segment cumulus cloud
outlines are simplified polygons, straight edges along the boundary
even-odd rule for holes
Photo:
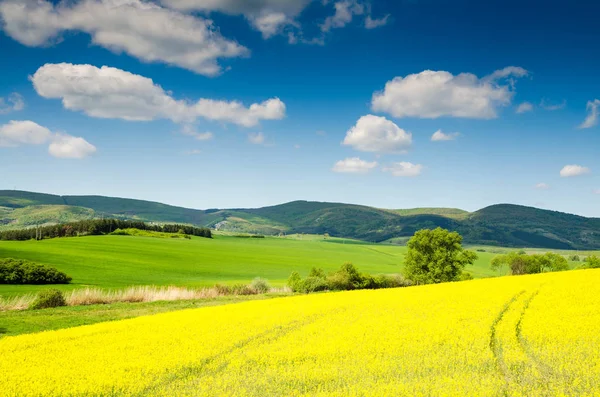
[[[356,157],[348,158],[336,162],[332,169],[332,171],[339,173],[344,173],[365,174],[375,168],[379,164],[376,162],[369,162]]]
[[[389,153],[402,153],[409,149],[412,143],[412,134],[401,129],[394,123],[386,118],[372,115],[367,115],[361,117],[353,127],[348,131],[342,144],[350,146],[359,151]]]
[[[96,147],[89,143],[84,139],[80,137],[76,137],[64,134],[56,134],[49,146],[49,153],[53,156],[58,158],[77,159],[81,159],[93,154],[96,152]]]
[[[566,165],[561,169],[560,174],[561,177],[569,177],[578,176],[590,173],[592,171],[588,168],[583,166],[577,165]]]
[[[586,107],[588,114],[583,123],[578,128],[584,129],[593,127],[598,124],[598,119],[600,111],[600,99],[596,99],[592,101],[588,101]]]
[[[36,145],[43,144],[49,141],[53,135],[50,130],[31,121],[16,121],[12,120],[7,124],[0,126],[0,147],[11,147],[23,145]]]
[[[365,22],[365,28],[368,29],[372,29],[383,26],[387,25],[389,21],[390,15],[388,14],[383,17],[378,19],[374,19],[369,15],[366,17]]]
[[[264,144],[266,139],[263,133],[261,132],[257,132],[259,133],[252,133],[248,134],[248,141],[253,144],[260,145]]]
[[[25,45],[34,47],[47,45],[59,41],[61,33],[68,31],[79,31],[89,33],[93,43],[117,53],[124,52],[145,62],[160,62],[180,67],[201,74],[209,76],[217,75],[221,70],[218,59],[248,56],[249,50],[234,41],[224,38],[213,25],[212,21],[163,8],[151,2],[136,0],[100,0],[62,1],[56,5],[46,0],[5,0],[0,3],[0,18],[3,22],[3,29],[6,34]]]
[[[54,133],[47,128],[40,125],[32,121],[27,120],[23,121],[11,121],[7,124],[0,126],[0,147],[12,147],[24,145],[40,145],[49,143],[48,151],[53,157],[64,158],[81,159],[90,155],[96,152],[96,147],[91,144],[81,137],[76,137],[62,133]]]
[[[546,190],[550,188],[550,186],[548,184],[544,183],[539,183],[535,185],[534,188],[540,190]]]
[[[408,162],[396,162],[391,165],[383,168],[383,172],[390,172],[393,176],[402,177],[415,177],[421,174],[423,166],[419,164],[415,164]]]
[[[523,102],[517,107],[516,112],[517,114],[521,114],[532,111],[533,109],[533,104],[532,104],[529,102]]]
[[[440,141],[449,141],[454,140],[461,134],[457,132],[453,133],[445,133],[441,131],[443,130],[438,130],[431,136],[431,141],[435,142]]]
[[[7,114],[14,111],[19,111],[25,108],[25,104],[23,98],[21,95],[15,92],[11,94],[6,98],[0,97],[0,114]]]
[[[481,78],[469,73],[463,73],[455,76],[448,72],[427,70],[416,74],[412,74],[405,77],[397,77],[386,83],[384,90],[373,95],[372,102],[372,111],[379,111],[388,113],[395,117],[438,118],[444,116],[483,119],[497,118],[499,108],[510,104],[514,94],[512,84],[504,84],[499,80],[504,80],[509,77],[521,77],[527,74],[526,70],[519,67],[508,67],[494,72],[488,76]]]
[[[158,119],[167,119],[177,122],[192,122],[199,117],[209,120],[232,123],[247,127],[254,126],[261,120],[282,119],[285,115],[285,105],[279,98],[273,98],[260,103],[255,103],[246,108],[241,102],[206,99],[201,99],[195,102],[174,99],[171,94],[148,78],[115,68],[104,66],[100,68],[90,65],[62,64],[46,64],[38,69],[31,79],[36,92],[43,97],[61,99],[64,107],[70,110],[81,111],[92,117],[121,119],[133,121],[148,121]]]
[[[362,15],[365,11],[364,5],[355,0],[342,0],[344,1],[339,1],[334,4],[335,11],[334,15],[327,17],[324,22],[320,27],[323,32],[327,32],[334,28],[340,28],[351,22],[355,15]]]

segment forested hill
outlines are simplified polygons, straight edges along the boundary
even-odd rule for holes
[[[99,196],[61,196],[19,191],[0,190],[0,229],[29,227],[36,225],[70,222],[88,219],[112,217],[116,218],[168,223],[183,223],[229,231],[267,234],[294,233],[327,234],[376,242],[395,240],[410,236],[417,230],[439,226],[460,232],[469,244],[484,244],[505,246],[574,249],[600,249],[600,219],[583,217],[529,207],[506,204],[493,205],[472,213],[451,208],[382,209],[350,204],[299,201],[256,209],[225,209],[195,210],[147,201]]]

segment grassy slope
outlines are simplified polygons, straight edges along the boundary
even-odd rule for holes
[[[53,224],[60,223],[65,223],[96,218],[99,217],[94,210],[87,208],[73,206],[59,205],[34,205],[21,208],[16,208],[9,211],[0,211],[0,217],[3,221],[4,225],[0,224],[0,229],[12,229],[25,228],[37,225]]]
[[[73,277],[73,284],[58,287],[64,289],[70,289],[88,285],[106,288],[134,285],[163,285],[204,286],[219,283],[248,282],[258,276],[269,279],[274,285],[283,285],[291,272],[296,270],[306,275],[312,266],[321,267],[328,271],[335,270],[348,261],[358,266],[360,270],[371,273],[397,273],[401,271],[405,247],[358,244],[343,244],[319,240],[303,240],[272,238],[253,239],[218,236],[213,239],[194,238],[190,240],[121,236],[92,236],[86,237],[18,242],[0,241],[0,257],[11,257],[27,259],[51,265]],[[492,254],[480,252],[480,260],[470,269],[477,278],[495,274],[488,268]],[[38,291],[47,287],[34,286],[0,285],[0,296],[4,296]]]

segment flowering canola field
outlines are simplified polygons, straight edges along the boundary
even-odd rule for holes
[[[584,270],[531,276],[519,276],[389,290],[328,293],[189,310],[102,324],[0,339],[0,396],[88,395],[241,396],[595,396],[600,395],[600,270]]]

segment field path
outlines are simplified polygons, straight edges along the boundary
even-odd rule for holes
[[[528,395],[534,394],[543,396],[550,395],[548,389],[549,381],[552,377],[552,371],[550,366],[536,358],[527,343],[521,332],[522,323],[531,302],[539,294],[539,288],[532,292],[523,290],[514,295],[505,305],[492,325],[490,333],[490,347],[496,359],[498,368],[505,380],[503,395],[507,396]]]

